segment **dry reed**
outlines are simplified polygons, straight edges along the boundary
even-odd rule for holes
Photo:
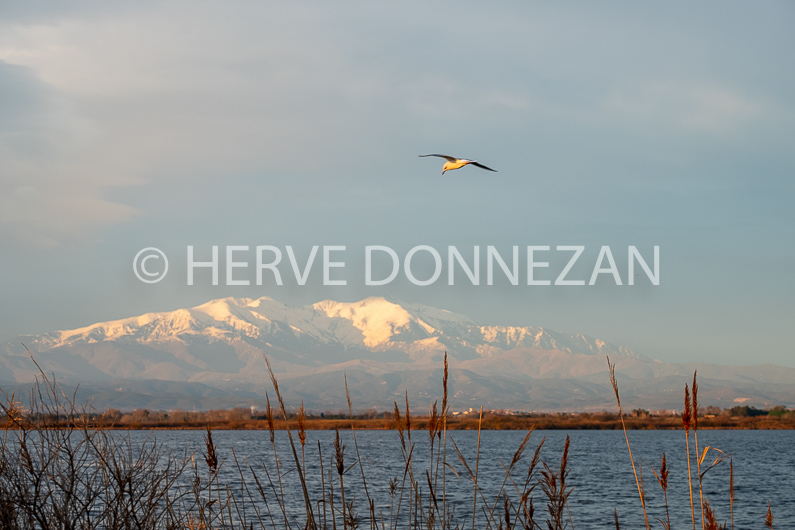
[[[644,520],[646,529],[649,530],[650,528],[647,515],[644,491],[639,479],[627,434],[626,427],[624,423],[623,415],[617,382],[615,375],[615,364],[610,363],[609,357],[607,357],[608,370],[611,384],[613,388],[617,402],[619,411],[619,416],[621,420],[623,430],[630,458],[638,492],[640,498],[644,516]]]
[[[697,471],[699,479],[699,495],[701,511],[702,526],[702,530],[705,528],[704,513],[704,504],[703,491],[701,485],[701,471],[700,467],[702,458],[699,456],[698,435],[698,387],[696,377],[698,371],[694,371],[693,381],[691,389],[692,409],[692,423],[695,448],[695,452],[697,459]]]
[[[664,530],[671,530],[670,515],[667,495],[669,470],[667,466],[665,453],[663,453],[659,474],[652,467],[652,470],[663,492],[666,516],[666,520],[658,519],[663,526]]]
[[[685,384],[685,389],[684,408],[682,416],[684,429],[686,434],[686,447],[688,471],[688,482],[691,511],[691,515],[693,530],[695,530],[695,519],[694,504],[692,488],[691,459],[689,445],[689,435],[692,424],[692,405],[689,388],[687,384]]]

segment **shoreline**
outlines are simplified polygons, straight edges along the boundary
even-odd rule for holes
[[[536,416],[503,416],[484,413],[481,430],[623,430],[618,414],[608,414],[598,418],[556,414]],[[213,430],[244,431],[270,430],[266,419],[228,420],[207,418],[202,421],[170,422],[166,419],[152,422],[138,421],[110,422],[98,419],[85,423],[79,422],[69,425],[64,422],[51,422],[45,428],[54,429],[77,428],[117,430],[205,430],[209,427]],[[795,430],[795,418],[791,417],[731,417],[699,418],[699,430]],[[393,417],[383,418],[328,418],[306,417],[304,430],[344,430],[353,428],[357,430],[399,430]],[[624,417],[626,430],[683,430],[681,416],[642,418]],[[478,417],[448,419],[447,427],[449,431],[478,429]],[[425,416],[412,416],[412,431],[428,430],[429,417]],[[274,430],[285,430],[284,419],[274,421]],[[288,421],[291,430],[298,430],[297,416]]]

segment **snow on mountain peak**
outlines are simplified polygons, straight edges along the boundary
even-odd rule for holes
[[[258,337],[260,333],[260,324],[268,319],[257,310],[264,300],[262,299],[238,298],[229,297],[210,301],[194,308],[190,311],[202,320],[205,325],[212,327],[230,328],[240,332],[249,337]],[[223,335],[223,331],[219,330],[219,334]],[[210,318],[202,318],[203,315]]]
[[[256,299],[227,297],[210,301],[188,309],[146,314],[119,320],[99,323],[79,329],[49,333],[36,338],[38,347],[49,349],[74,345],[117,341],[134,342],[154,348],[156,344],[191,343],[204,341],[233,343],[239,341],[265,348],[278,348],[282,351],[319,352],[350,351],[362,348],[378,351],[404,351],[418,357],[443,348],[455,355],[482,355],[481,346],[500,349],[529,348],[591,354],[607,353],[639,358],[631,349],[611,345],[602,340],[580,335],[567,335],[532,327],[485,326],[472,321],[468,317],[433,307],[416,304],[402,305],[381,297],[372,297],[354,302],[323,301],[302,307],[291,307],[266,296]]]
[[[223,321],[234,315],[230,306],[230,301],[236,305],[237,305],[238,300],[231,300],[227,297],[222,299],[213,300],[195,307],[194,310],[205,314],[218,321]],[[248,299],[244,299],[240,301],[248,302]]]
[[[374,347],[389,342],[392,337],[401,330],[408,329],[412,321],[419,323],[429,334],[435,330],[420,320],[416,319],[405,309],[401,306],[389,301],[382,297],[371,297],[358,302],[348,303],[327,300],[316,303],[313,307],[330,318],[342,318],[350,321],[352,325],[361,331],[364,337],[364,344],[369,347]]]

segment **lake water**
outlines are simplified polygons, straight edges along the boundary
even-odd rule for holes
[[[623,431],[534,431],[523,459],[512,474],[517,482],[524,479],[533,452],[542,438],[547,437],[541,456],[553,470],[558,471],[566,435],[571,436],[568,485],[574,489],[568,501],[573,528],[614,528],[613,510],[617,509],[622,528],[643,528],[643,515]],[[735,491],[734,520],[736,528],[762,528],[769,501],[774,517],[774,528],[795,528],[795,431],[774,431],[711,430],[699,432],[699,447],[717,447],[733,458]],[[653,528],[662,528],[656,518],[665,519],[663,494],[649,466],[659,471],[662,454],[666,453],[670,471],[668,493],[671,522],[674,528],[689,528],[691,524],[684,431],[629,431],[634,459],[642,461],[649,518]],[[370,494],[376,500],[376,508],[388,521],[390,506],[389,479],[403,477],[404,463],[397,431],[357,431],[356,435]],[[234,448],[238,461],[259,471],[266,465],[272,474],[276,467],[268,431],[213,431],[213,437],[222,462],[220,480],[234,491],[241,483],[230,448]],[[474,471],[477,431],[449,431],[447,460],[461,478],[449,471],[447,475],[447,496],[456,513],[455,521],[467,528],[471,523],[473,488],[466,471],[455,454],[450,439],[455,442]],[[506,475],[500,461],[508,465],[526,433],[518,431],[482,431],[479,482],[486,500],[493,503]],[[333,431],[309,431],[306,446],[306,464],[310,497],[320,498],[319,440],[326,472],[333,468]],[[720,521],[729,521],[729,458],[704,476],[704,494],[713,507]],[[167,447],[180,452],[187,447],[203,466],[204,431],[120,432],[140,441],[150,434]],[[423,490],[427,492],[425,470],[428,466],[429,444],[427,431],[413,431],[413,470]],[[355,496],[357,510],[362,518],[368,513],[359,467],[355,467],[344,476],[347,500]],[[297,475],[294,471],[284,476],[285,497],[296,521],[303,519],[303,499]],[[283,471],[295,468],[286,432],[276,431],[277,450]],[[340,431],[345,450],[345,467],[356,461],[351,431]],[[534,493],[537,520],[543,522],[546,509],[543,495],[539,487]],[[697,484],[694,479],[694,495],[698,498]],[[334,472],[335,488],[340,484]],[[515,502],[515,490],[509,490]]]

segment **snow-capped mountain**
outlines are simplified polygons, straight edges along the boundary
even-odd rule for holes
[[[602,340],[581,335],[567,335],[533,327],[493,326],[481,325],[462,315],[422,305],[403,306],[380,297],[371,297],[353,304],[326,300],[310,306],[289,307],[268,297],[258,299],[232,298],[214,300],[193,308],[159,313],[150,313],[120,320],[98,323],[83,328],[52,332],[28,338],[29,346],[41,352],[70,347],[116,342],[154,346],[162,344],[189,344],[197,341],[233,343],[239,341],[268,350],[289,349],[299,345],[302,350],[320,353],[312,361],[323,363],[322,351],[335,352],[356,349],[368,349],[374,351],[402,351],[421,358],[424,353],[450,350],[451,355],[460,358],[477,358],[494,349],[507,350],[520,347],[561,351],[569,353],[619,355],[636,358],[641,357],[630,349],[611,345]]]
[[[412,384],[418,397],[430,397],[441,382],[439,372],[444,352],[448,352],[456,397],[466,403],[529,409],[605,407],[611,403],[604,355],[616,362],[625,387],[653,396],[676,389],[676,403],[681,385],[670,378],[692,376],[692,367],[648,361],[633,350],[580,334],[569,335],[535,327],[484,325],[449,311],[421,305],[403,305],[377,296],[352,303],[327,300],[301,307],[290,307],[266,296],[258,299],[222,298],[194,307],[98,323],[81,328],[20,337],[0,347],[0,382],[22,383],[32,381],[39,372],[21,343],[27,346],[43,370],[62,381],[101,386],[113,383],[116,394],[124,394],[132,381],[139,390],[144,381],[169,381],[183,385],[204,385],[237,395],[258,396],[265,391],[268,378],[263,353],[267,355],[285,388],[292,388],[293,397],[327,409],[343,402],[342,373],[360,385],[352,391],[364,401],[360,406],[386,406]],[[763,382],[768,392],[790,392],[795,370],[783,368],[735,368],[714,366],[702,374],[702,396],[710,391],[709,376],[715,376],[715,389],[725,389],[727,380],[735,389]],[[762,399],[782,400],[769,394]]]

